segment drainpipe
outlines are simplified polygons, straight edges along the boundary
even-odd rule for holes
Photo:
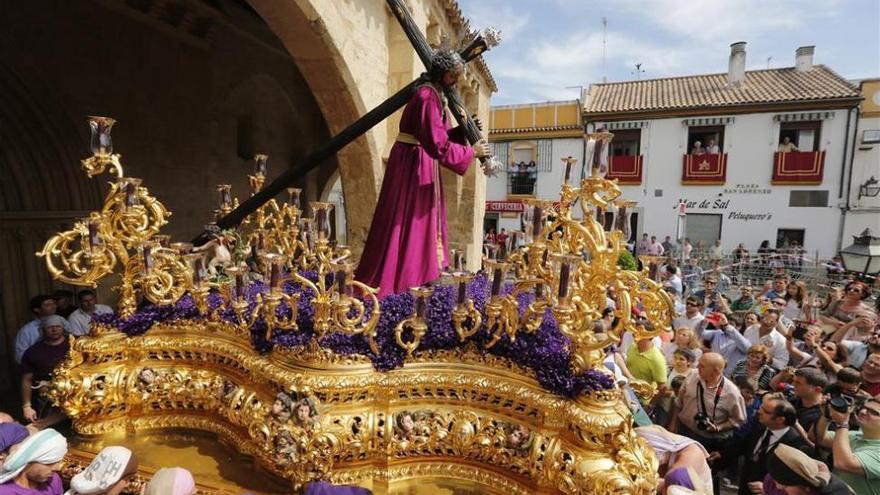
[[[847,154],[849,151],[849,172],[847,177],[845,206],[842,210],[838,236],[837,251],[842,248],[845,225],[847,214],[850,209],[850,204],[852,180],[853,172],[852,168],[853,164],[856,139],[854,137],[851,146],[849,142],[853,111],[855,111],[858,117],[858,107],[851,107],[847,113],[847,120],[844,147],[843,146],[844,153],[841,168],[841,174],[839,192],[839,199],[843,192],[844,175],[847,168]]]

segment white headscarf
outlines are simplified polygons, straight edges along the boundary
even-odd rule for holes
[[[103,448],[85,470],[72,477],[70,488],[64,495],[91,495],[105,492],[122,478],[136,471],[137,463],[129,449],[119,446],[112,446]]]
[[[61,461],[67,452],[67,439],[54,429],[48,428],[29,437],[20,443],[18,448],[6,458],[0,471],[0,485],[18,476],[30,462],[50,465]]]

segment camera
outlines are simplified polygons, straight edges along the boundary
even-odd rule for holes
[[[847,412],[857,401],[856,397],[846,394],[838,394],[831,397],[828,402],[828,407],[825,412],[826,419],[830,419],[830,410],[833,409],[839,412]],[[857,402],[863,402],[862,400]]]
[[[710,422],[709,417],[705,413],[699,412],[694,416],[694,421],[697,428],[702,431],[708,431]]]

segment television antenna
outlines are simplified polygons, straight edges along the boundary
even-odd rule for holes
[[[641,74],[646,72],[645,70],[641,68],[643,64],[640,62],[634,64],[635,70],[630,73],[634,75],[635,75],[638,81],[639,79],[640,81]]]

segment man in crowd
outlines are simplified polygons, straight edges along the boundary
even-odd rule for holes
[[[788,136],[784,136],[782,141],[778,147],[778,152],[784,153],[798,151],[797,146],[792,142]]]
[[[813,428],[821,415],[821,407],[823,392],[828,383],[826,375],[817,368],[806,367],[797,369],[792,380],[793,390],[796,397],[791,403],[797,411],[797,421],[807,433]]]
[[[693,247],[688,237],[683,239],[682,246],[682,258],[685,260],[690,260],[693,249]]]
[[[862,377],[862,389],[872,396],[880,396],[880,354],[874,353],[869,355],[863,364],[861,369]]]
[[[52,296],[56,303],[57,308],[55,313],[67,319],[71,313],[77,309],[74,303],[74,294],[72,291],[64,289],[59,289],[54,292]]]
[[[772,289],[764,294],[764,297],[769,300],[772,300],[778,298],[784,298],[787,292],[788,278],[785,274],[778,274],[774,276],[773,281],[773,285]]]
[[[738,495],[747,495],[753,493],[761,493],[760,488],[767,473],[766,460],[769,454],[779,445],[787,445],[800,449],[807,448],[807,443],[794,427],[797,418],[794,406],[780,396],[773,394],[767,396],[757,412],[759,427],[754,429],[750,435],[726,445],[724,449],[710,453],[711,458],[723,458],[726,463],[734,463],[739,456],[745,457],[740,476]]]
[[[705,148],[706,153],[711,154],[718,154],[720,153],[720,149],[718,145],[716,143],[714,139],[709,139]]]
[[[69,342],[65,332],[65,321],[62,317],[52,314],[41,319],[42,339],[33,345],[24,353],[21,363],[21,391],[24,417],[40,429],[48,427],[63,420],[64,416],[56,409],[50,407],[51,403],[44,397],[33,397],[34,387],[50,380],[52,372],[58,364],[65,358],[69,351]]]
[[[779,320],[780,312],[776,309],[772,308],[765,311],[759,323],[752,326],[745,330],[744,337],[753,345],[761,344],[767,347],[772,358],[772,366],[777,369],[783,369],[788,365],[789,357],[789,353],[786,346],[786,338],[776,330]]]
[[[734,431],[746,421],[746,413],[744,400],[737,386],[722,375],[725,365],[724,359],[717,353],[710,352],[702,355],[699,361],[697,373],[691,373],[685,380],[676,398],[675,405],[678,433],[698,441],[709,451],[721,452],[730,441]],[[716,470],[712,476],[718,475]]]
[[[717,302],[721,295],[717,287],[717,279],[712,275],[707,275],[703,281],[703,288],[693,293],[693,295],[699,298],[702,302],[706,313],[716,311]]]
[[[644,255],[648,254],[648,249],[651,243],[647,233],[643,233],[642,237],[639,241],[637,245],[637,254]]]
[[[703,276],[703,272],[702,268],[698,266],[698,261],[696,257],[690,257],[682,269],[683,282],[691,292],[692,291],[699,286],[699,282]]]
[[[109,314],[113,312],[110,307],[102,304],[97,304],[95,292],[88,289],[84,289],[77,293],[79,308],[72,313],[68,319],[70,323],[70,332],[74,335],[78,336],[87,335],[90,330],[90,321],[94,315]]]
[[[666,236],[663,242],[661,243],[664,249],[665,253],[672,255],[677,249],[677,245],[671,240],[671,236]]]
[[[709,259],[713,261],[719,261],[723,259],[724,255],[722,247],[721,240],[720,239],[716,239],[713,246],[709,249]]]
[[[680,297],[683,295],[683,286],[681,278],[678,275],[676,266],[672,263],[664,266],[665,269],[663,286],[664,285],[672,288],[676,294]]]
[[[25,351],[41,339],[41,335],[40,321],[44,317],[56,314],[56,303],[52,296],[46,295],[37,295],[30,299],[30,309],[35,318],[27,323],[18,331],[15,342],[15,359],[17,363],[21,363]]]
[[[626,357],[626,363],[627,367],[634,378],[650,383],[658,388],[658,395],[663,395],[667,379],[667,363],[660,349],[656,347],[652,338],[644,338],[637,341],[635,345],[629,347]]]
[[[702,306],[702,300],[695,296],[690,296],[686,299],[685,308],[685,314],[674,319],[672,327],[676,329],[684,327],[691,328],[698,336],[702,328],[700,324],[704,318],[704,316],[701,312]]]
[[[834,432],[827,432],[827,423],[823,416],[818,423],[818,436],[823,446],[832,450],[833,464],[833,473],[852,488],[854,492],[860,495],[880,495],[880,399],[872,397],[856,410],[849,409],[841,411],[826,404],[831,421],[836,428]],[[850,431],[850,417],[854,412],[861,426],[861,431]]]
[[[648,247],[647,254],[654,256],[662,256],[665,251],[662,244],[657,241],[656,236],[651,236],[650,243]]]
[[[726,365],[724,372],[725,376],[730,376],[737,363],[746,358],[748,350],[752,345],[734,326],[729,323],[726,315],[722,313],[719,317],[716,329],[706,329],[702,330],[701,337],[702,341],[709,341],[711,351],[720,355],[724,358]]]

